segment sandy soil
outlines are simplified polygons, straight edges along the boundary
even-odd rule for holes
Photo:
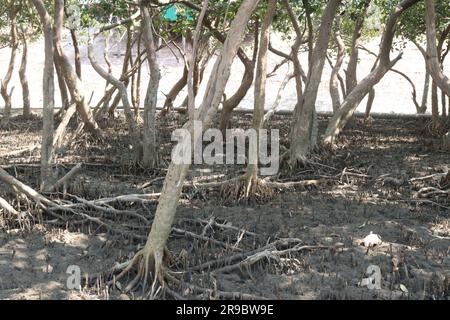
[[[411,100],[411,86],[406,80],[396,73],[388,73],[376,87],[378,94],[375,99],[372,111],[379,113],[396,113],[411,114],[415,113],[415,108]],[[179,55],[176,49],[170,50],[166,48],[158,53],[162,76],[160,84],[159,105],[164,103],[164,93],[168,93],[174,83],[181,77],[183,69],[183,60]],[[28,75],[30,84],[32,107],[39,109],[42,105],[42,68],[44,56],[43,40],[30,44],[29,53]],[[425,68],[421,54],[412,44],[408,44],[404,50],[403,58],[397,63],[396,68],[409,76],[416,86],[419,103],[422,95]],[[93,94],[93,106],[103,95],[105,82],[91,67],[87,57],[86,36],[80,36],[82,58],[83,82],[86,94],[89,98]],[[331,71],[330,66],[326,62],[317,101],[317,111],[331,111],[331,101],[328,90],[329,76]],[[123,57],[116,53],[124,53],[125,47],[124,39],[119,46],[113,37],[110,48],[110,58],[113,65],[113,71],[117,77],[120,73]],[[279,85],[287,72],[287,67],[283,66],[278,71],[275,76],[268,78],[268,87],[274,89],[267,92],[267,106],[270,106],[275,99]],[[229,97],[240,84],[243,71],[242,65],[237,58],[232,68],[232,73],[226,92]],[[280,109],[292,109],[296,104],[295,84],[292,80],[288,85],[281,101]],[[360,79],[369,73],[375,58],[364,51],[360,51],[360,64],[358,68],[358,75]],[[15,72],[9,87],[15,87],[13,98],[13,107],[18,108],[22,107],[21,87],[17,72]],[[5,74],[9,60],[10,50],[6,48],[0,51],[0,77]],[[289,44],[282,41],[280,35],[273,37],[274,46],[289,53]],[[66,32],[64,38],[65,50],[70,59],[73,59],[73,48],[70,37]],[[253,108],[253,91],[251,88],[239,108]],[[96,55],[98,61],[103,61],[103,54],[104,42],[99,39],[96,44]],[[141,96],[144,98],[149,69],[145,64],[142,81]],[[380,39],[375,39],[365,45],[373,51],[377,52]],[[270,53],[269,71],[282,59]],[[306,67],[307,53],[301,53],[301,60]],[[214,59],[208,65],[205,78],[209,76]],[[178,97],[175,105],[181,104],[184,99],[184,93]],[[200,89],[199,99],[201,99],[206,83]],[[444,70],[450,69],[450,60],[447,60]],[[365,101],[363,102],[357,111],[364,111]],[[20,64],[20,53],[17,58],[16,71]],[[396,55],[398,51],[393,50],[392,56]],[[391,101],[396,101],[395,107]],[[57,106],[60,100],[56,99]],[[1,101],[0,108],[4,107]],[[173,53],[177,53],[176,58]],[[59,97],[57,93],[54,97]]]
[[[271,201],[225,204],[217,188],[186,188],[179,205],[173,231],[168,244],[172,257],[168,264],[171,270],[183,272],[183,286],[172,286],[172,290],[188,298],[214,298],[219,291],[237,292],[275,299],[450,299],[450,198],[430,198],[444,207],[418,201],[412,197],[423,186],[437,186],[437,181],[429,180],[412,182],[408,179],[441,172],[450,166],[448,153],[440,151],[438,141],[428,134],[427,120],[413,118],[391,119],[376,118],[372,124],[363,124],[356,118],[343,133],[336,151],[324,151],[316,155],[316,164],[293,171],[281,170],[279,180],[295,181],[317,179],[321,182],[315,187],[291,188],[275,194]],[[133,236],[111,232],[94,223],[80,222],[74,216],[63,223],[16,198],[0,184],[0,194],[32,214],[22,226],[0,213],[0,299],[141,299],[141,293],[123,294],[120,289],[130,279],[123,279],[117,287],[105,289],[104,280],[114,263],[127,260],[143,245],[149,226],[121,216],[100,216],[105,219],[113,219],[116,226],[134,225]],[[162,180],[157,180],[142,190],[141,185],[155,178],[164,176],[164,170],[144,171],[131,165],[129,155],[124,149],[130,142],[122,123],[108,130],[115,133],[100,144],[83,138],[58,159],[60,171],[65,172],[80,160],[88,164],[67,192],[89,199],[96,199],[104,196],[159,191]],[[39,175],[39,151],[7,157],[5,153],[23,148],[36,142],[41,124],[37,119],[24,123],[16,118],[11,128],[0,132],[0,163],[9,173],[35,187]],[[301,250],[277,257],[271,255],[250,266],[210,275],[207,268],[200,273],[196,267],[206,262],[240,253],[247,253],[282,238],[295,238],[299,245],[327,247]],[[83,275],[88,274],[89,279],[80,292],[66,289],[67,267],[74,264],[80,266]],[[195,166],[189,178],[220,173],[231,178],[237,176],[243,167],[207,167]],[[381,268],[381,290],[372,290],[358,285],[370,264]],[[159,121],[165,157],[169,156],[169,137],[173,126],[178,126],[182,119],[175,117]],[[152,221],[155,203],[145,205],[117,203],[113,206],[120,209],[130,209]],[[360,243],[371,231],[379,235],[384,242],[369,250]],[[270,124],[281,129],[282,144],[286,144],[287,119],[277,115]],[[179,230],[201,234],[219,241],[215,243],[190,237]],[[192,284],[213,289],[209,294],[202,294],[190,288]],[[387,175],[405,181],[399,185],[391,185],[383,179]],[[172,295],[167,292],[158,294],[157,298],[173,299]],[[249,124],[249,116],[233,120]],[[211,218],[222,225],[206,226]],[[232,227],[249,231],[243,235]],[[320,126],[322,131],[327,119],[321,119]],[[71,200],[70,196],[48,195]],[[343,175],[344,169],[357,175]],[[22,126],[28,126],[28,132],[21,130]],[[103,280],[96,278],[102,272]]]

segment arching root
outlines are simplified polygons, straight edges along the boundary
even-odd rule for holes
[[[164,283],[164,262],[163,264],[164,253],[154,249],[151,245],[146,245],[144,248],[137,252],[131,260],[115,268],[117,271],[123,268],[120,274],[115,279],[116,282],[132,270],[135,267],[137,267],[137,273],[133,280],[132,279],[123,291],[127,292],[134,290],[142,283],[144,293],[147,286],[149,274],[153,275],[152,292],[154,292],[158,281],[163,287]]]
[[[223,184],[220,190],[220,196],[224,204],[229,203],[233,203],[237,201],[246,203],[251,202],[265,202],[269,200],[274,197],[275,193],[274,188],[268,184],[263,180],[258,178],[252,179],[248,179],[244,176],[243,178]]]

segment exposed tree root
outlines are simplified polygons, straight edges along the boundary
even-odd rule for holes
[[[130,260],[128,264],[122,271],[115,279],[115,282],[119,280],[128,273],[135,267],[137,267],[137,273],[135,277],[130,281],[125,289],[125,292],[128,292],[136,288],[141,282],[144,286],[143,291],[145,291],[145,288],[148,282],[148,276],[151,272],[154,276],[152,288],[158,279],[163,285],[164,281],[162,263],[162,254],[158,254],[154,251],[152,247],[146,245],[145,247],[136,253],[132,260]]]
[[[248,179],[244,177],[243,178],[223,184],[220,189],[220,196],[224,204],[228,203],[243,202],[247,203],[250,202],[265,202],[271,199],[275,196],[274,188],[262,179]]]
[[[134,291],[138,289],[141,284],[142,286],[142,292],[146,292],[147,285],[151,282],[151,286],[147,296],[154,297],[159,290],[157,286],[164,288],[168,273],[165,269],[166,263],[170,258],[170,254],[167,249],[161,250],[156,250],[149,242],[142,249],[137,252],[131,260],[114,266],[111,271],[113,273],[121,271],[118,275],[108,282],[109,285],[114,284],[132,271],[135,267],[137,272],[135,276],[127,285],[124,290],[126,292]]]

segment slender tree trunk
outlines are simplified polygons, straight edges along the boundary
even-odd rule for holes
[[[106,80],[117,88],[118,92],[118,95],[121,99],[123,104],[125,116],[128,124],[130,133],[132,140],[133,151],[135,156],[135,161],[140,161],[142,152],[140,133],[134,118],[131,104],[128,98],[128,93],[126,87],[123,82],[116,78],[110,73],[103,69],[96,60],[94,52],[93,43],[94,39],[90,38],[88,45],[88,57],[92,66],[97,73]]]
[[[132,45],[133,45],[131,37],[130,27],[128,27],[127,30],[127,40],[126,49],[123,66],[122,69],[122,75],[123,77],[129,71],[128,69],[130,56],[132,55]],[[110,107],[108,112],[110,116],[114,114],[114,112],[118,105],[121,100],[121,98],[120,93],[117,93],[117,94],[113,100]],[[132,73],[129,77],[126,77],[122,80],[122,76],[119,80],[121,80],[127,89],[129,84]]]
[[[314,34],[314,30],[311,15],[312,14],[310,6],[309,0],[302,0],[303,6],[305,10],[305,13],[308,32],[307,40],[308,46],[308,66],[311,67],[312,63],[313,56]]]
[[[436,46],[436,36],[435,15],[434,2],[431,0],[425,0],[425,14],[426,26],[427,48],[426,53],[420,46],[419,48],[421,52],[425,58],[428,70],[432,78],[435,82],[438,87],[448,96],[450,96],[450,79],[442,73],[442,69],[439,62],[439,55],[438,50]]]
[[[189,118],[190,121],[194,121],[195,117],[196,108],[195,107],[195,99],[198,86],[199,81],[198,66],[198,54],[200,46],[200,42],[202,31],[202,26],[208,7],[210,1],[206,0],[202,3],[202,8],[200,13],[198,19],[192,44],[192,52],[187,64],[188,69],[187,82],[188,95],[187,96],[187,106]]]
[[[374,90],[373,86],[369,92],[368,98],[366,106],[365,115],[364,119],[365,121],[369,118],[370,114],[373,104],[375,97],[375,88]]]
[[[165,100],[163,108],[164,114],[168,114],[173,107],[173,104],[176,98],[181,91],[186,85],[187,83],[188,68],[185,66],[183,73],[181,77],[175,84],[171,89],[167,95],[165,96]]]
[[[443,91],[441,91],[441,100],[442,112],[442,116],[443,118],[447,117],[447,110],[446,101],[447,97]]]
[[[438,126],[439,118],[439,109],[438,92],[438,88],[436,83],[433,79],[431,89],[431,103],[432,123],[432,132],[436,132]]]
[[[397,5],[390,15],[386,24],[386,28],[383,35],[380,50],[378,66],[364,78],[361,82],[356,85],[352,91],[348,91],[347,95],[340,108],[329,121],[324,137],[324,142],[328,144],[334,143],[335,139],[352,116],[358,105],[364,97],[383,77],[395,64],[401,58],[401,54],[391,61],[390,56],[390,52],[395,32],[397,20],[403,12],[419,1],[420,0],[404,0],[399,4]]]
[[[17,35],[17,23],[16,25],[18,9],[12,4],[11,5],[9,16],[11,21],[10,32],[11,39],[10,41],[11,51],[10,58],[7,71],[5,77],[0,80],[0,93],[5,103],[3,117],[0,124],[3,125],[7,125],[9,121],[11,114],[12,104],[11,100],[14,87],[8,93],[8,86],[11,79],[14,68],[16,57],[17,50],[18,46]]]
[[[296,39],[294,43],[291,48],[291,53],[286,58],[293,62],[294,71],[293,75],[296,83],[296,90],[297,102],[295,108],[296,110],[300,102],[303,98],[303,81],[307,82],[306,81],[306,77],[303,70],[299,59],[298,54],[302,40],[302,34],[298,20],[288,0],[283,0],[283,3],[288,13],[289,18],[293,26],[294,30],[296,34]]]
[[[255,62],[258,51],[259,46],[258,35],[258,29],[259,28],[255,27],[255,39],[253,49],[253,55],[252,60],[246,57],[240,56],[240,60],[244,65],[244,72],[240,86],[230,98],[226,99],[222,102],[222,109],[220,121],[220,129],[223,133],[226,128],[230,126],[232,112],[239,104],[243,100],[251,86],[254,80]]]
[[[430,75],[428,71],[426,71],[425,75],[424,86],[423,91],[421,104],[420,109],[418,113],[423,114],[426,112],[427,106],[428,96],[430,79]]]
[[[240,85],[234,94],[229,98],[222,102],[222,109],[220,121],[220,130],[224,131],[229,125],[231,120],[232,112],[239,104],[245,96],[250,88],[253,82],[254,73],[255,65],[254,61],[248,61],[245,67],[243,77]]]
[[[76,74],[81,81],[82,78],[81,60],[81,56],[78,42],[76,30],[72,29],[70,29],[70,31],[72,42],[74,49],[74,54],[75,68]]]
[[[141,50],[141,43],[142,35],[140,32],[137,45],[137,60],[136,64],[138,65],[136,81],[135,94],[135,106],[137,109],[137,118],[135,119],[139,120],[140,118],[140,107],[141,97],[140,92],[141,88],[142,70],[142,64],[140,64]]]
[[[299,162],[304,162],[309,152],[315,145],[317,141],[317,131],[315,105],[319,86],[326,57],[331,30],[335,14],[341,0],[330,0],[327,4],[322,18],[318,37],[313,52],[312,63],[308,71],[308,78],[306,82],[305,90],[302,98],[297,105],[294,111],[294,120],[290,132],[290,157],[289,161],[291,166],[295,166]]]
[[[44,31],[45,43],[45,59],[43,77],[43,128],[41,150],[41,190],[45,191],[50,190],[54,182],[54,178],[51,165],[53,157],[53,122],[54,100],[54,64],[53,62],[54,56],[52,20],[46,10],[42,0],[31,0],[36,8],[42,23]]]
[[[64,13],[64,0],[55,0],[55,56],[61,66],[65,81],[73,99],[77,106],[77,110],[83,122],[86,129],[95,136],[99,136],[101,132],[93,117],[86,97],[83,91],[83,87],[80,79],[77,75],[64,52],[61,42],[61,34],[63,25]]]
[[[60,93],[61,105],[61,110],[65,110],[69,103],[69,96],[65,80],[60,61],[58,60],[56,56],[55,55],[54,63],[58,84],[59,89]]]
[[[242,39],[248,20],[258,4],[259,0],[244,0],[240,6],[229,29],[228,34],[220,55],[216,61],[210,76],[203,101],[196,115],[196,119],[203,121],[203,128],[206,130],[211,124],[215,116],[229,77],[232,63],[234,58],[241,43]],[[186,175],[190,166],[189,164],[176,164],[172,162],[170,163],[156,211],[155,216],[147,242],[143,250],[144,259],[148,259],[150,255],[154,258],[157,274],[161,271],[163,255],[165,246],[170,233],[176,210]],[[183,126],[193,135],[194,123],[190,121]],[[195,138],[193,143],[200,143]]]
[[[150,77],[147,89],[144,106],[144,123],[143,146],[143,166],[150,168],[156,166],[158,154],[157,151],[156,126],[156,116],[157,98],[159,83],[161,76],[156,54],[156,49],[152,27],[153,22],[148,8],[144,5],[140,6],[142,16],[141,27],[145,47],[147,54],[147,58],[150,69]]]
[[[130,89],[131,97],[131,104],[134,110],[134,116],[136,120],[137,123],[139,119],[139,108],[136,104],[137,97],[136,93],[137,85],[137,77],[136,73],[132,73],[130,85],[131,83],[131,91]],[[130,68],[133,68],[135,62],[133,58],[133,54],[129,55],[129,60]],[[131,30],[129,31],[131,35],[133,34]],[[133,47],[130,49],[133,50]]]
[[[339,14],[335,20],[335,33],[334,37],[337,48],[337,56],[335,65],[333,66],[330,78],[330,94],[332,102],[333,112],[336,112],[340,106],[339,81],[338,76],[339,72],[344,60],[345,54],[345,45],[340,32],[341,22],[340,23],[341,18]]]
[[[22,29],[22,58],[20,67],[19,71],[19,75],[22,89],[23,107],[23,114],[24,118],[28,118],[31,116],[30,95],[29,87],[28,83],[27,74],[28,46],[26,36],[26,32]]]
[[[357,84],[357,67],[359,59],[359,46],[361,34],[361,31],[363,27],[367,10],[370,4],[371,0],[364,0],[364,6],[362,11],[356,22],[355,27],[352,38],[352,47],[346,72],[346,90],[347,94],[353,90]]]
[[[442,47],[441,41],[436,48],[436,22],[434,0],[425,0],[425,14],[426,30],[427,46],[426,53],[419,45],[418,47],[425,58],[428,70],[435,84],[448,96],[450,96],[450,79],[443,74],[442,67],[440,64],[440,52],[437,50]],[[450,150],[450,130],[443,138],[444,146],[447,150]]]
[[[253,127],[257,134],[256,155],[259,151],[260,131],[262,129],[264,114],[266,90],[267,68],[267,64],[268,50],[270,38],[271,25],[275,14],[277,0],[268,0],[267,11],[262,26],[261,31],[260,46],[257,60],[255,80],[254,97]],[[247,170],[247,177],[246,196],[248,197],[252,185],[258,178],[258,162],[254,163],[248,163]],[[255,159],[259,159],[258,155]]]

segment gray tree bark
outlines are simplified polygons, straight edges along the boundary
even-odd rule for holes
[[[190,166],[189,164],[176,164],[173,162],[170,163],[156,211],[155,216],[147,242],[144,248],[136,254],[132,262],[140,261],[141,269],[143,268],[145,273],[147,272],[149,263],[154,263],[155,273],[160,277],[163,265],[163,258],[165,246],[170,233],[176,210],[181,193],[184,181]],[[216,61],[210,76],[203,101],[200,107],[195,113],[195,119],[203,122],[203,128],[206,130],[211,124],[214,119],[229,77],[232,62],[242,41],[243,36],[248,20],[258,4],[259,0],[244,0],[240,6],[230,27],[227,37],[220,54]],[[193,136],[194,122],[189,120],[184,126]],[[124,271],[132,267],[131,263]],[[194,139],[192,143],[200,143]],[[148,278],[145,274],[144,279]]]
[[[302,98],[298,103],[294,111],[294,118],[290,133],[290,145],[289,162],[291,166],[295,166],[297,163],[305,161],[308,153],[316,144],[317,140],[317,131],[315,105],[319,86],[326,57],[327,51],[332,25],[336,11],[341,0],[330,0],[327,4],[322,18],[318,37],[313,51],[312,62],[308,71],[308,76]]]
[[[17,20],[18,8],[13,4],[11,4],[11,8],[9,10],[9,17],[11,21],[10,32],[10,41],[11,51],[10,58],[6,74],[4,78],[0,80],[0,93],[5,103],[3,117],[1,121],[1,125],[7,125],[10,119],[11,114],[12,104],[11,100],[14,87],[8,93],[8,86],[11,79],[14,68],[16,57],[17,50],[18,46],[17,35],[17,26],[16,22]]]
[[[348,91],[348,95],[343,102],[340,108],[329,121],[324,137],[324,143],[329,144],[333,143],[338,135],[352,116],[358,105],[364,97],[383,77],[395,64],[401,58],[401,54],[391,61],[390,56],[390,52],[395,32],[396,23],[402,13],[420,0],[404,0],[399,4],[398,4],[389,16],[382,39],[379,57],[379,61],[378,66],[356,85],[352,91]]]
[[[149,168],[154,167],[157,163],[157,157],[156,124],[156,115],[157,97],[160,78],[161,78],[160,71],[156,56],[156,49],[152,27],[152,19],[148,9],[145,5],[141,5],[141,13],[142,17],[141,24],[141,28],[143,35],[143,39],[147,54],[147,58],[150,68],[150,77],[144,104],[144,122],[143,145],[143,165]]]
[[[28,49],[28,45],[26,37],[26,33],[25,30],[22,30],[22,57],[21,64],[19,70],[19,75],[22,89],[23,111],[23,116],[28,119],[31,115],[30,93],[28,81],[27,76],[27,71]]]
[[[257,144],[256,151],[258,155],[259,149],[260,131],[262,128],[264,116],[266,92],[267,66],[268,50],[269,46],[271,26],[276,10],[276,0],[268,0],[267,8],[267,12],[264,18],[261,30],[259,50],[256,67],[254,94],[253,130],[254,128],[257,134]],[[247,175],[246,195],[248,198],[251,186],[258,178],[258,163],[253,164],[249,162],[246,173]]]
[[[66,83],[71,95],[77,106],[77,110],[83,122],[86,129],[95,136],[99,136],[101,132],[95,120],[92,115],[87,99],[84,93],[83,87],[80,79],[77,75],[64,52],[61,42],[61,35],[64,17],[64,0],[55,0],[55,57],[58,61],[61,67]]]
[[[43,77],[43,128],[41,150],[41,190],[44,191],[50,190],[54,182],[54,177],[51,166],[53,157],[53,122],[54,100],[54,63],[53,32],[52,19],[46,10],[42,0],[31,0],[36,8],[41,20],[44,29],[45,47],[45,59]]]
[[[345,54],[345,45],[341,35],[341,30],[340,32],[341,24],[341,19],[340,15],[337,15],[335,21],[335,31],[334,38],[337,48],[337,55],[335,65],[333,66],[330,78],[330,82],[329,86],[330,94],[332,102],[333,112],[336,112],[340,106],[339,81],[338,76],[339,72],[344,60]]]

